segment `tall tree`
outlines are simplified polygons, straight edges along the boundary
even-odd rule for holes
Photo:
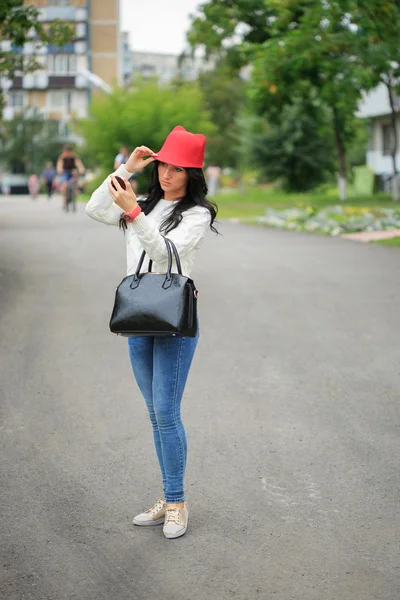
[[[238,159],[238,150],[236,141],[238,136],[237,117],[244,108],[246,103],[245,83],[240,77],[234,76],[231,69],[222,64],[212,71],[202,73],[199,78],[199,84],[203,94],[206,109],[210,114],[213,123],[218,130],[208,139],[207,148],[207,160],[222,167],[236,167]]]
[[[307,104],[315,102],[323,103],[330,108],[332,127],[335,138],[339,169],[339,186],[341,199],[346,199],[346,146],[352,135],[353,118],[365,81],[365,69],[354,58],[356,35],[350,27],[347,11],[352,2],[332,0],[322,2],[318,0],[253,0],[236,3],[232,0],[212,0],[200,7],[200,15],[194,19],[193,26],[188,38],[193,45],[204,45],[212,51],[224,52],[224,39],[228,55],[232,46],[237,48],[233,55],[247,60],[252,66],[252,78],[251,95],[258,112],[278,124],[282,117],[284,108],[301,99]],[[251,12],[248,25],[246,9],[251,4]]]
[[[11,42],[11,47],[7,49],[0,49],[0,76],[12,79],[17,72],[28,73],[43,68],[34,55],[25,55],[17,50],[29,41],[39,45],[44,44],[63,45],[72,39],[74,35],[74,28],[67,23],[59,20],[46,24],[40,21],[40,11],[36,6],[24,5],[24,0],[0,0],[0,40]],[[0,87],[0,119],[4,103],[3,92]]]
[[[334,160],[333,141],[330,129],[327,125],[329,116],[323,107],[319,107],[314,104],[305,105],[301,100],[283,108],[282,118],[278,124],[267,123],[264,118],[248,115],[240,119],[240,149],[243,159],[248,167],[258,167],[259,171],[269,180],[279,180],[282,186],[289,191],[306,191],[324,182],[332,171]]]
[[[258,48],[254,60],[253,85],[253,96],[258,108],[274,118],[282,108],[300,97],[313,98],[329,107],[334,135],[338,162],[340,199],[346,199],[347,168],[346,148],[353,135],[354,116],[365,82],[366,70],[353,59],[356,46],[356,35],[349,26],[349,20],[344,10],[342,3],[331,0],[327,2],[309,2],[302,0],[293,0],[286,3],[282,12],[277,11],[277,18],[273,25],[274,35],[264,44]],[[300,19],[293,21],[291,12],[297,19],[299,12],[299,5],[306,7]]]

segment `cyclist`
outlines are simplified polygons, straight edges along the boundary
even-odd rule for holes
[[[69,184],[74,177],[73,172],[77,170],[80,174],[84,174],[84,165],[77,155],[72,150],[71,146],[66,145],[57,162],[57,172],[60,176],[61,184],[61,188],[60,190],[63,196],[63,209],[67,211],[68,201],[68,190]]]

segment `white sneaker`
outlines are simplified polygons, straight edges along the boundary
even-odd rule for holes
[[[152,507],[145,512],[138,515],[134,517],[133,522],[136,525],[141,526],[145,526],[158,525],[164,523],[166,510],[166,504],[165,500],[158,500]]]
[[[166,538],[176,538],[181,536],[185,534],[187,530],[188,522],[188,515],[189,513],[187,504],[185,501],[184,507],[180,508],[173,504],[167,504],[166,506],[165,521],[163,529],[163,532]]]

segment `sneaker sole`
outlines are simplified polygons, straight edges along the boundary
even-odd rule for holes
[[[157,520],[153,521],[149,521],[145,522],[137,521],[134,519],[133,520],[133,524],[139,526],[150,526],[163,524],[165,520],[165,518],[164,518]]]
[[[175,534],[170,534],[163,532],[165,537],[168,539],[172,539],[177,538],[182,536],[186,533],[187,529],[187,526],[186,528],[179,532]]]

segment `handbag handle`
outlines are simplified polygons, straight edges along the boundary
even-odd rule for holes
[[[172,241],[172,240],[163,236],[167,244],[168,241],[167,248],[169,243],[170,246],[174,254],[175,260],[179,274],[182,275],[181,261],[180,260],[179,254],[175,245]],[[148,269],[149,272],[153,271],[152,270],[153,261],[150,258]]]
[[[172,255],[171,248],[169,244],[170,240],[167,241],[167,238],[163,237],[167,248],[168,259],[168,263],[166,277],[162,287],[165,289],[169,288],[171,284],[172,259]],[[144,260],[146,253],[144,249],[140,258],[135,272],[133,278],[130,288],[133,289],[137,288],[140,282],[139,276]],[[149,266],[149,272],[151,272],[151,265],[152,261],[150,259]]]

